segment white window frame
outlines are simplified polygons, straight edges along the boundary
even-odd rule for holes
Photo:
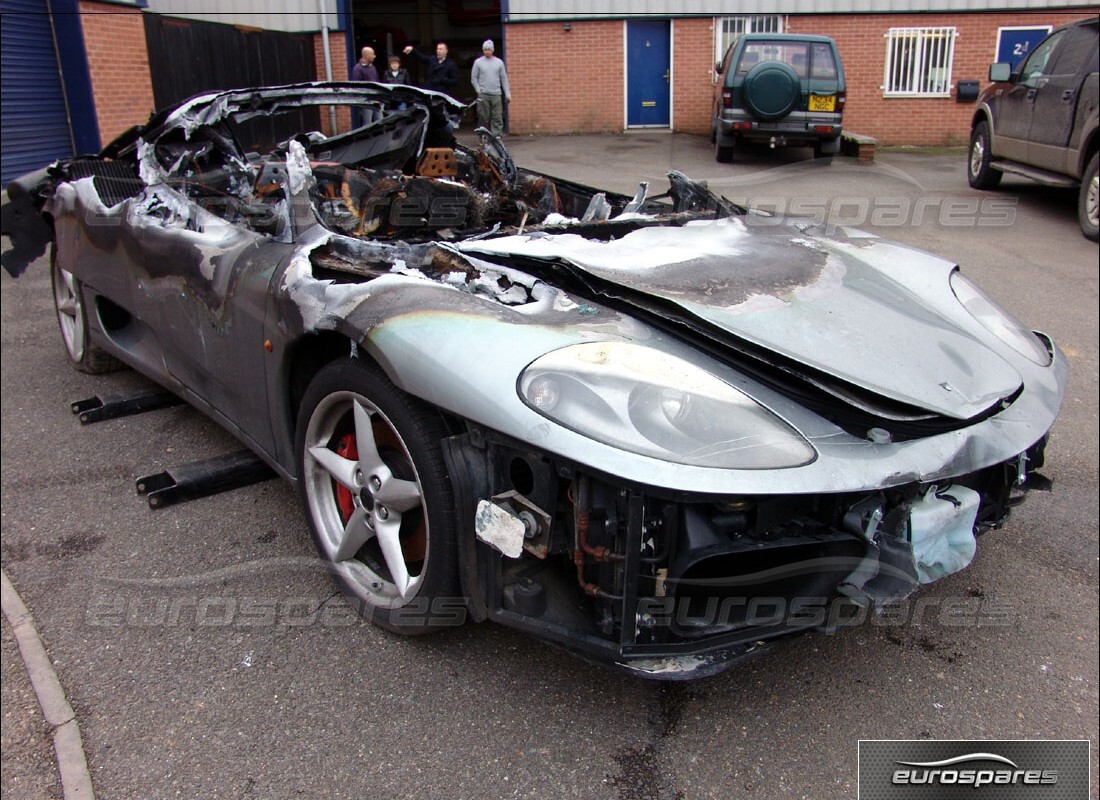
[[[957,27],[908,27],[890,28],[884,35],[886,46],[883,89],[883,97],[923,98],[932,97],[939,98],[950,97],[951,90],[955,40],[958,35]]]
[[[779,14],[763,14],[753,15],[732,15],[714,18],[715,63],[721,62],[729,46],[742,36],[748,33],[784,33],[787,29],[787,16]]]

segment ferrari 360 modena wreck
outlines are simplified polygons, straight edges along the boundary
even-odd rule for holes
[[[60,162],[11,183],[2,228],[13,240],[4,264],[15,274],[49,248],[59,323],[71,362],[90,373],[128,364],[181,396],[230,430],[298,491],[320,555],[353,603],[379,626],[401,633],[420,633],[465,620],[495,620],[530,632],[589,658],[665,679],[708,674],[786,634],[830,625],[835,607],[876,609],[970,563],[978,534],[1000,525],[1038,476],[1067,377],[1065,360],[1051,340],[1022,326],[945,260],[853,231],[830,232],[808,220],[763,219],[674,171],[662,193],[615,194],[517,168],[500,142],[485,134],[478,149],[458,145],[451,133],[464,108],[441,94],[369,84],[308,84],[207,94],[161,112],[96,155]],[[316,132],[350,105],[367,123],[337,136]]]

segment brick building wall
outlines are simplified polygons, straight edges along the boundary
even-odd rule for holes
[[[950,14],[861,14],[791,15],[788,19],[788,32],[828,35],[837,41],[846,72],[847,94],[844,129],[876,137],[883,144],[954,145],[967,143],[974,103],[956,103],[954,87],[950,98],[884,98],[882,89],[886,51],[885,33],[892,27],[956,27],[951,87],[961,80],[977,80],[987,86],[988,66],[995,59],[998,27],[1060,25],[1096,13],[1100,8],[1062,11]],[[509,130],[514,133],[610,132],[623,130],[624,78],[624,21],[571,21],[571,31],[565,33],[562,22],[506,24],[508,66],[513,88]],[[672,25],[673,82],[672,129],[681,132],[709,135],[715,49],[714,18],[676,18]]]
[[[1047,11],[1028,13],[919,14],[901,15],[820,15],[790,16],[788,32],[828,35],[837,42],[846,75],[847,99],[844,115],[844,129],[875,137],[882,144],[935,145],[958,145],[968,142],[970,121],[975,109],[974,103],[956,103],[954,87],[959,80],[979,80],[983,89],[988,83],[988,70],[996,55],[998,27],[1050,25],[1054,27],[1089,15],[1089,10]],[[952,93],[950,98],[885,98],[882,90],[886,52],[885,34],[891,27],[955,27],[957,31],[951,77]]]
[[[142,13],[140,9],[117,4],[80,0],[79,7],[100,137],[104,146],[131,126],[146,122],[155,106]]]
[[[623,20],[570,22],[571,31],[564,31],[562,22],[513,24],[506,26],[508,68],[513,97],[509,112],[509,131],[518,134],[604,132],[624,129],[624,24]],[[678,18],[672,24],[673,57],[672,126],[676,131],[709,134],[710,89],[714,47],[713,19],[707,18]]]
[[[333,81],[343,81],[349,78],[350,72],[347,61],[345,33],[330,31],[329,38],[330,60]],[[314,35],[315,79],[322,82],[326,79],[324,51],[322,34],[318,33]],[[337,133],[351,130],[350,109],[343,107],[337,107]],[[329,119],[329,107],[323,106],[321,110],[321,132],[327,135],[332,135]]]
[[[509,24],[505,26],[507,65],[512,95],[509,111],[509,131],[516,134],[618,131],[623,127],[624,101],[624,36],[622,20],[605,21],[574,21],[569,32],[564,31],[562,22]]]
[[[673,73],[673,91],[672,128],[679,132],[709,135],[712,76],[715,59],[714,26],[712,18],[683,18],[675,20],[672,27]]]

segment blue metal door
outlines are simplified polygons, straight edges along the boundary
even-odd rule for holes
[[[627,126],[632,127],[668,127],[670,122],[670,23],[666,21],[627,21]]]
[[[43,0],[3,0],[0,4],[0,33],[0,102],[4,110],[0,122],[3,144],[0,160],[0,187],[12,179],[58,159],[73,156],[73,146],[50,18]]]

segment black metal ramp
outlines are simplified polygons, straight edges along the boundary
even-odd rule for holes
[[[210,496],[268,480],[277,476],[275,472],[264,462],[247,449],[225,455],[174,467],[163,472],[139,478],[136,482],[137,493],[146,496],[149,507],[155,510],[187,501]]]
[[[181,405],[184,401],[175,394],[159,387],[151,387],[136,390],[131,393],[122,395],[98,395],[71,403],[71,409],[83,425],[172,406]]]

